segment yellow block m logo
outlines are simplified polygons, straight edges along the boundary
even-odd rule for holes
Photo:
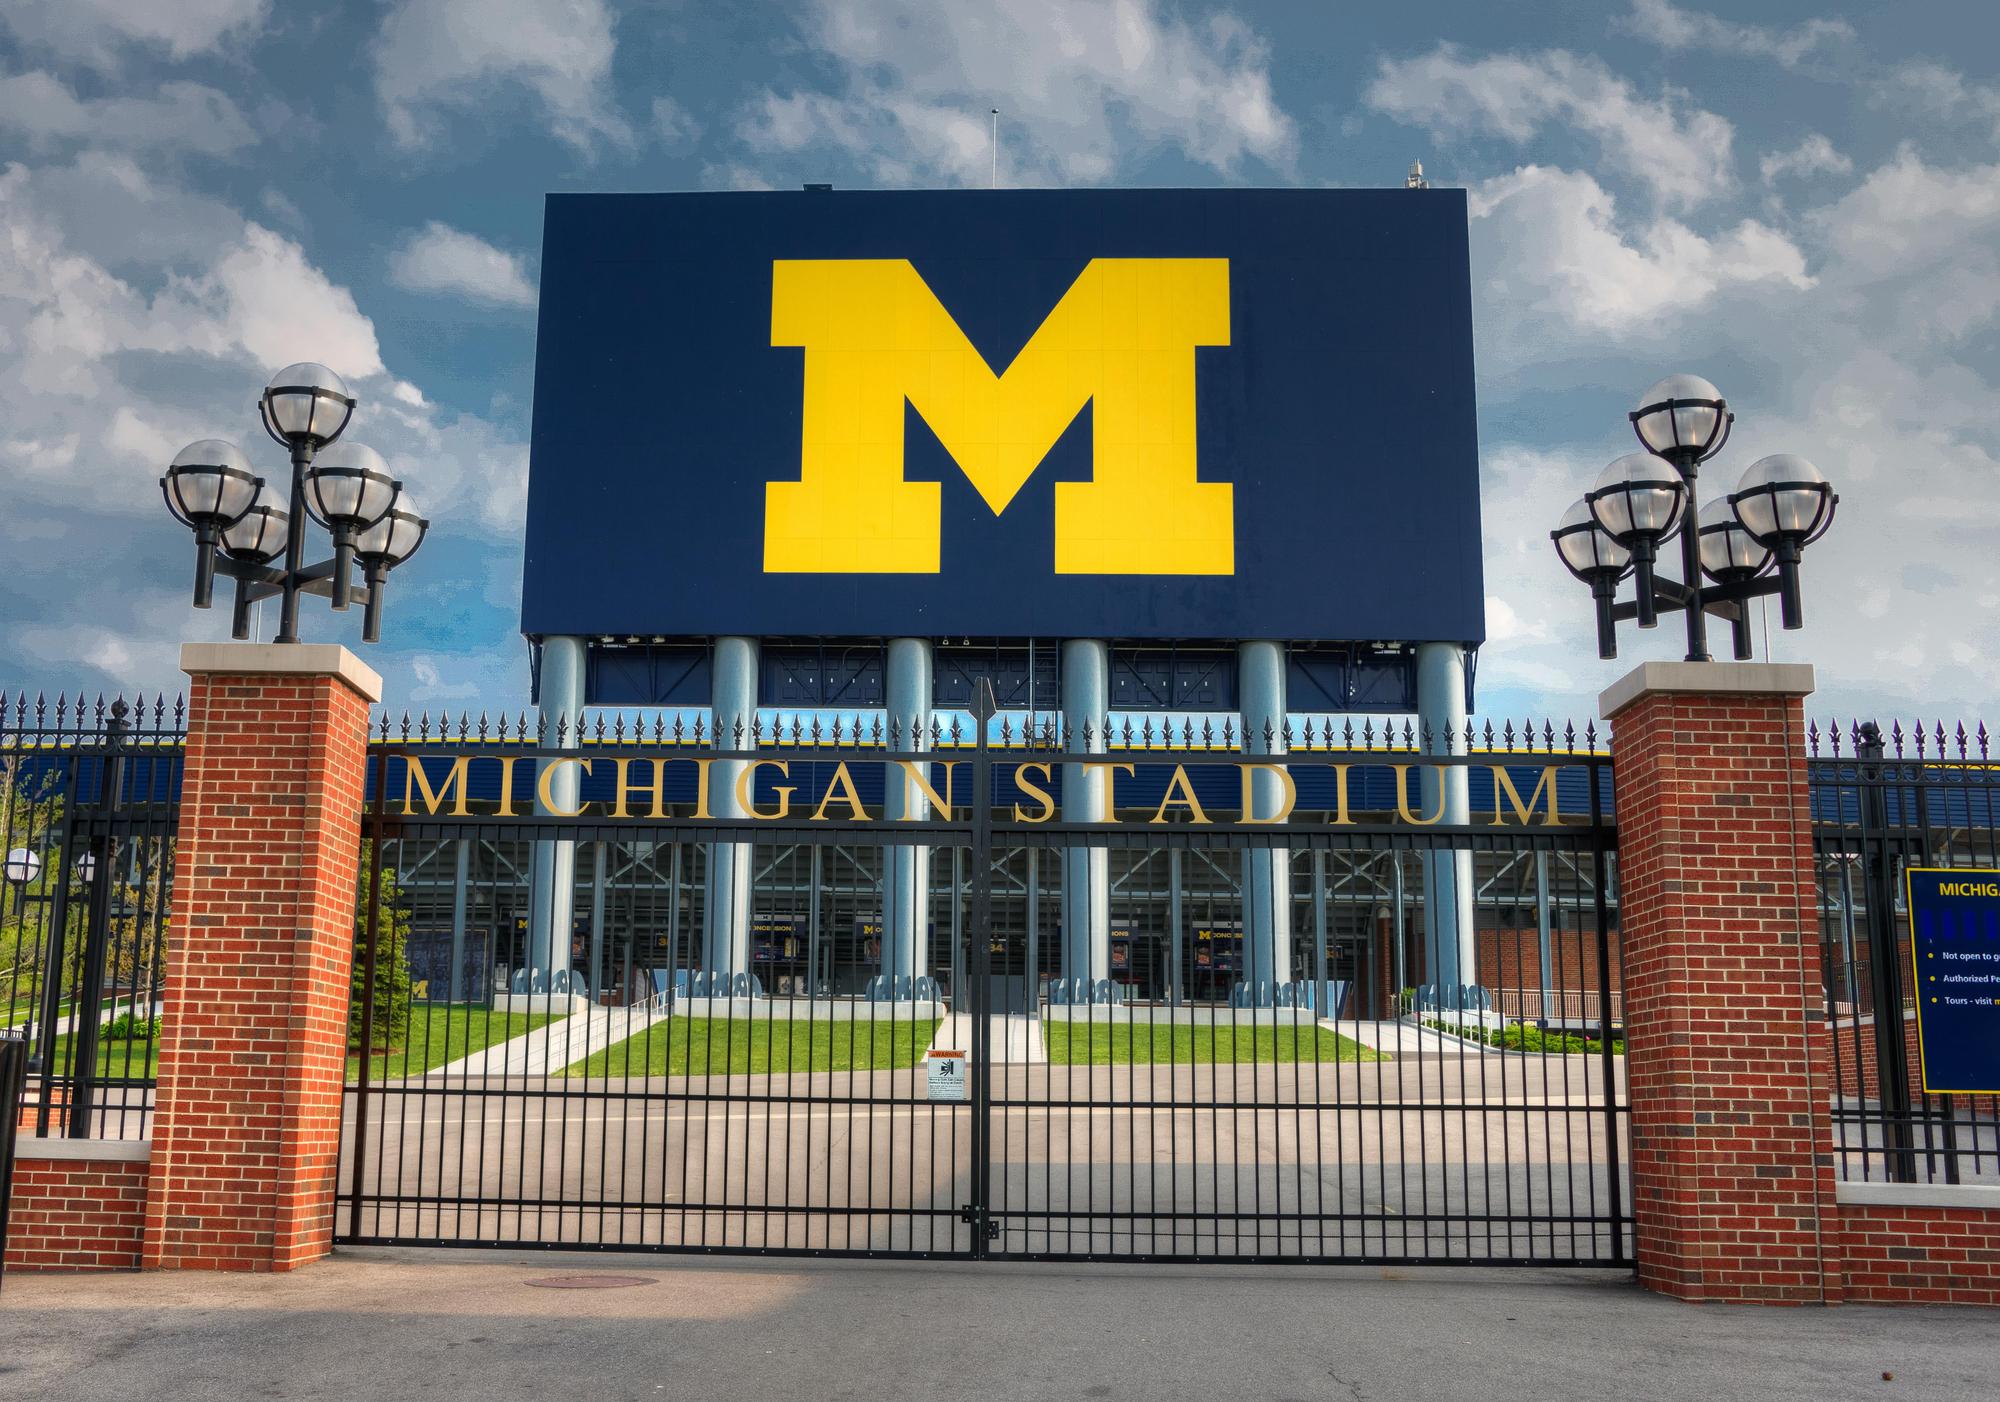
[[[767,482],[763,569],[769,573],[937,573],[941,549],[941,484],[904,481],[904,402],[914,406],[994,513],[1002,513],[1086,403],[1093,403],[1093,481],[1055,484],[1054,570],[1059,574],[1220,575],[1234,574],[1233,486],[1197,481],[1195,347],[1230,344],[1228,269],[1224,259],[1097,259],[1088,264],[1010,366],[996,376],[908,260],[776,261],[773,270],[772,345],[805,349],[802,451],[800,480]]]

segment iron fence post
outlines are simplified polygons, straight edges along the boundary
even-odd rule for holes
[[[1609,966],[1610,947],[1608,883],[1609,867],[1602,796],[1600,761],[1594,756],[1587,767],[1589,772],[1593,895],[1596,915],[1600,1046],[1604,1084],[1608,1199],[1612,1236],[1612,1260],[1625,1262],[1625,1217],[1619,1137],[1619,1117],[1622,1099],[1617,1086],[1617,1065],[1612,1036],[1612,999]],[[1627,1037],[1627,1057],[1631,1043]]]
[[[77,998],[72,1006],[72,1095],[67,1122],[69,1138],[90,1138],[93,1125],[109,922],[110,893],[116,849],[113,839],[101,832],[89,837],[87,848],[93,859],[86,909],[86,928]],[[102,766],[98,807],[100,815],[114,815],[122,808],[125,771],[125,702],[115,702],[105,726],[107,752]],[[65,864],[73,860],[73,854],[65,850]]]
[[[988,1258],[993,1227],[991,1215],[991,1031],[989,1023],[991,947],[991,789],[989,724],[996,708],[990,679],[981,677],[975,686],[975,762],[973,785],[972,977],[970,981],[972,1025],[973,1098],[971,1148],[973,1156],[972,1248],[975,1258]]]
[[[371,1084],[372,1034],[381,870],[381,848],[388,787],[388,755],[385,750],[377,757],[375,822],[364,824],[365,839],[369,842],[369,879],[363,957],[359,1060],[353,1142],[354,1156],[350,1178],[349,1236],[361,1236],[363,1170],[367,1146],[367,1117]],[[412,756],[405,756],[405,765],[417,762]]]
[[[28,1045],[25,1039],[10,1032],[0,1033],[0,1248],[4,1248],[7,1236],[18,1128],[28,1055]],[[4,1279],[4,1249],[0,1249],[0,1279]]]
[[[1870,969],[1878,1092],[1887,1176],[1893,1181],[1916,1181],[1900,967],[1893,892],[1893,865],[1885,791],[1889,778],[1880,731],[1872,722],[1863,724],[1856,748],[1861,792],[1862,850],[1866,868]]]

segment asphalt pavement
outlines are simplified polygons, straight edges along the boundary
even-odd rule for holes
[[[10,1278],[0,1296],[0,1396],[11,1400],[308,1398],[579,1402],[585,1399],[1049,1399],[1536,1399],[1990,1399],[2000,1394],[2000,1330],[1992,1313],[1974,1310],[1691,1306],[1645,1294],[1620,1273],[1449,1268],[1071,1266],[352,1249],[291,1276],[176,1274]]]

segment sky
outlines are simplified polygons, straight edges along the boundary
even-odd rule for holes
[[[382,451],[436,525],[421,553],[391,581],[383,643],[364,650],[398,708],[479,712],[523,703],[529,667],[518,616],[542,205],[546,192],[987,184],[990,108],[1000,108],[999,182],[1011,186],[1398,186],[1415,158],[1435,183],[1469,190],[1488,630],[1477,673],[1480,714],[1589,719],[1599,691],[1638,660],[1681,655],[1676,619],[1597,660],[1587,592],[1560,569],[1546,533],[1607,462],[1633,447],[1625,414],[1660,375],[1689,370],[1715,381],[1739,416],[1733,440],[1703,478],[1726,486],[1756,457],[1785,450],[1815,461],[1842,494],[1834,531],[1805,558],[1806,630],[1760,637],[1759,655],[1817,664],[1816,716],[2000,719],[2000,11],[1987,2],[1686,6],[1668,0],[1514,5],[1191,4],[1156,0],[824,0],[724,6],[665,0],[413,0],[348,4],[226,0],[10,0],[0,11],[0,690],[150,693],[179,687],[178,641],[225,636],[228,611],[190,609],[191,540],[164,512],[156,480],[179,447],[202,436],[233,437],[267,470],[283,463],[256,425],[254,401],[271,370],[303,358],[334,365],[361,399],[351,433]],[[357,644],[360,620],[306,600],[306,638]]]

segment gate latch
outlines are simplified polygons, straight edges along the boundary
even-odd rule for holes
[[[960,1219],[965,1225],[977,1227],[979,1220],[978,1211],[972,1204],[962,1205],[960,1212]],[[985,1220],[985,1240],[992,1241],[1000,1239],[1002,1232],[1000,1222],[990,1217]]]

